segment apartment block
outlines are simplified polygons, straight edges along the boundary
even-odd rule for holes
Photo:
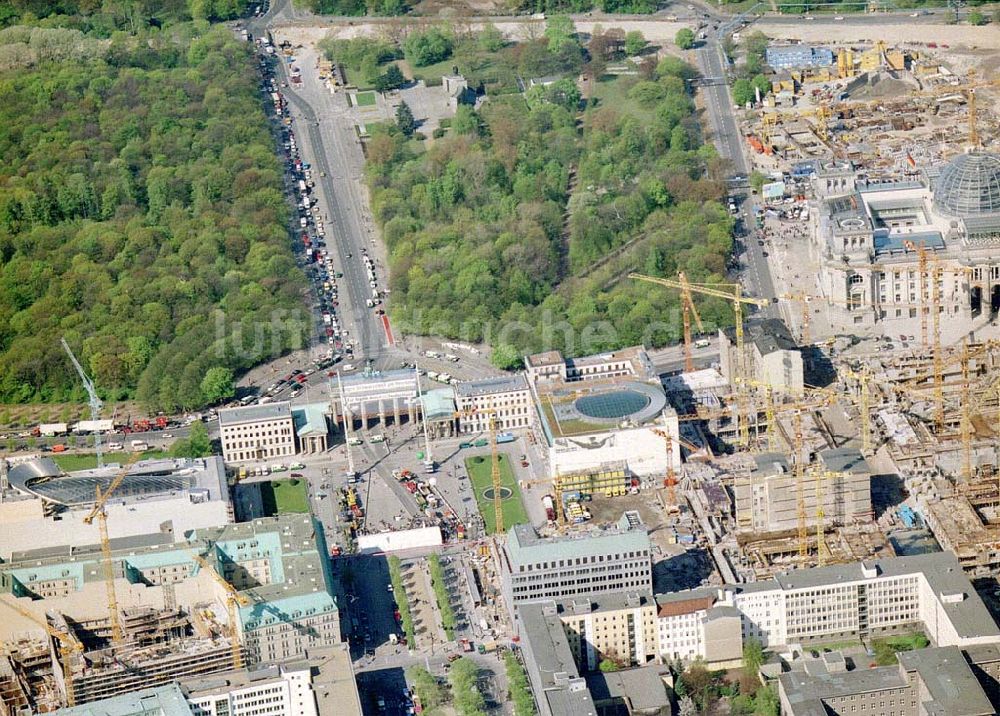
[[[578,597],[557,602],[557,613],[563,625],[571,652],[583,671],[597,670],[601,661],[608,660],[621,667],[642,665],[658,657],[656,604],[651,595],[634,592],[620,592],[591,597]]]
[[[836,448],[818,453],[818,463],[806,473],[807,486],[802,495],[808,524],[815,526],[818,503],[822,505],[824,525],[840,525],[871,521],[872,515],[871,488],[871,469],[859,451],[853,448]],[[798,528],[798,486],[796,476],[786,457],[778,453],[768,453],[754,456],[754,463],[749,472],[737,475],[733,481],[738,529],[761,533],[782,531]],[[817,480],[822,480],[822,485],[817,485]]]
[[[220,434],[224,460],[227,464],[287,457],[296,454],[295,429],[290,402],[275,403],[228,409],[219,411]]]
[[[613,592],[652,592],[651,546],[648,533],[635,514],[625,513],[615,528],[570,536],[541,538],[530,525],[515,525],[508,533],[501,557],[502,587],[506,603],[513,614],[521,604],[544,599],[564,599],[581,595],[592,595]]]
[[[804,369],[801,352],[787,327],[781,319],[756,319],[746,322],[744,341],[748,351],[747,369],[749,376],[767,385],[774,390],[793,395],[801,395],[804,389]],[[720,344],[720,371],[731,384],[737,376],[740,363],[736,348],[736,336],[733,327],[719,330]]]
[[[661,594],[656,596],[658,654],[664,662],[682,661],[687,662],[698,660],[719,668],[740,665],[742,658],[742,617],[739,610],[722,602],[717,589],[700,589],[687,592]]]
[[[459,417],[459,432],[464,433],[474,433],[485,432],[490,429],[490,420],[495,420],[497,429],[504,430],[529,427],[533,406],[532,398],[525,377],[520,375],[487,378],[459,383],[454,386],[455,402]]]

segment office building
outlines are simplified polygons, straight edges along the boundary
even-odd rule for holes
[[[803,644],[861,638],[865,639],[920,630],[936,645],[965,647],[1000,641],[1000,630],[962,570],[957,558],[949,553],[939,552],[791,571],[760,582],[719,587],[716,604],[734,606],[741,615],[744,640],[753,637],[770,649],[792,644]]]
[[[558,351],[550,351],[524,357],[525,371],[528,378],[532,383],[551,381],[565,383],[613,378],[632,378],[643,381],[654,380],[658,378],[657,372],[643,346],[633,346],[612,352],[577,358],[566,358]]]
[[[804,369],[801,352],[782,319],[768,318],[762,319],[756,318],[746,322],[744,329],[744,343],[747,353],[746,379],[765,384],[773,390],[789,395],[802,395],[805,386]],[[731,327],[719,331],[720,343],[720,371],[729,383],[733,383],[738,374],[740,366],[737,355],[735,330]]]
[[[509,530],[500,558],[502,586],[506,604],[514,614],[519,605],[533,601],[617,592],[652,592],[651,544],[646,530],[634,513],[626,513],[615,528],[574,535],[543,538],[529,525],[516,525]]]
[[[606,470],[609,465],[625,464],[629,476],[649,477],[665,475],[671,465],[676,470],[680,469],[679,425],[676,411],[668,404],[661,382],[643,347],[633,347],[610,353],[564,361],[558,351],[524,357],[540,438],[547,447],[549,469],[553,474],[584,473]]]
[[[143,460],[131,465],[127,476],[105,505],[110,538],[134,537],[156,531],[175,540],[183,540],[185,534],[193,530],[224,525],[233,520],[233,511],[222,458],[214,456],[200,459],[163,459]],[[87,544],[99,540],[98,525],[83,522],[93,506],[96,485],[105,491],[122,466],[110,463],[103,468],[64,473],[50,457],[23,461],[8,470],[8,488],[0,501],[0,558],[9,560],[14,553],[69,544]]]
[[[489,431],[491,420],[495,421],[496,428],[500,430],[522,429],[529,427],[533,412],[531,396],[526,379],[523,375],[494,377],[458,383],[454,387],[456,409],[458,413],[459,429],[460,433],[480,433]]]
[[[274,665],[255,670],[247,669],[184,681],[184,691],[195,716],[284,716],[290,714],[298,716],[317,716],[316,702],[311,689],[311,671],[308,664],[300,662],[286,665]]]
[[[296,454],[295,428],[290,403],[280,402],[267,404],[219,410],[220,436],[225,463],[235,463],[286,458]]]
[[[870,483],[871,469],[856,448],[836,448],[818,453],[818,463],[807,470],[805,476],[807,487],[801,492],[808,526],[815,527],[817,511],[817,500],[822,501],[824,526],[841,525],[872,521],[872,508]],[[753,464],[749,470],[735,476],[733,485],[736,508],[737,529],[758,533],[778,532],[797,528],[799,493],[796,475],[785,456],[777,453],[753,455]],[[817,479],[823,479],[821,490],[817,490]]]

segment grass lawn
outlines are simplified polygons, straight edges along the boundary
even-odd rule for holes
[[[268,481],[260,483],[260,487],[264,511],[269,516],[279,513],[308,513],[309,507],[305,481],[297,479]]]
[[[375,106],[376,104],[376,94],[372,91],[368,91],[364,92],[359,92],[354,95],[355,99],[355,104],[360,107]]]
[[[465,463],[474,491],[474,495],[486,526],[487,533],[491,534],[496,531],[493,502],[484,495],[484,491],[492,487],[491,464],[489,455],[466,458]],[[521,498],[521,494],[512,470],[508,455],[501,453],[499,457],[501,478],[501,485],[511,490],[512,495],[502,500],[502,509],[505,529],[509,529],[511,526],[528,522],[528,517]]]
[[[897,663],[895,655],[898,652],[916,650],[925,648],[929,645],[929,641],[923,633],[919,632],[913,634],[876,639],[872,643],[872,648],[874,652],[875,663],[881,666],[893,665]]]
[[[70,472],[80,470],[93,469],[97,467],[97,461],[96,454],[49,454],[59,467],[66,472]],[[105,463],[119,463],[123,464],[131,458],[132,452],[115,452],[103,454]],[[165,457],[168,453],[158,450],[153,450],[142,453],[141,459],[149,459]]]
[[[596,83],[591,83],[591,97],[597,99],[597,107],[609,107],[621,112],[627,113],[647,124],[654,122],[653,108],[646,109],[627,97],[628,89],[642,78],[631,76],[620,76],[606,75]]]

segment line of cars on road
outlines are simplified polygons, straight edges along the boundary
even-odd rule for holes
[[[353,357],[354,343],[348,339],[349,331],[342,327],[338,314],[339,296],[336,280],[344,275],[335,268],[326,243],[326,227],[320,216],[318,201],[313,194],[315,180],[311,164],[302,160],[294,132],[291,128],[292,118],[288,115],[287,104],[276,79],[274,69],[268,58],[267,46],[264,41],[258,40],[262,48],[260,62],[263,79],[262,91],[271,97],[278,122],[278,130],[298,215],[297,235],[299,240],[295,247],[301,257],[312,284],[316,299],[315,305],[320,317],[319,332],[328,347],[326,360],[315,362],[315,368],[325,369],[345,357]],[[305,383],[300,373],[311,374],[313,369],[292,374],[283,383]],[[282,389],[278,383],[277,388],[266,390],[263,398],[272,397]],[[292,398],[298,393],[293,386]]]

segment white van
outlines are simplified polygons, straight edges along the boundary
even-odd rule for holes
[[[385,436],[382,434],[377,434],[369,437],[369,443],[380,443],[385,441]]]
[[[699,348],[704,348],[709,347],[711,343],[709,339],[699,339],[694,342],[694,347]]]
[[[363,444],[363,439],[356,437],[349,437],[346,444],[350,445],[355,446]]]

